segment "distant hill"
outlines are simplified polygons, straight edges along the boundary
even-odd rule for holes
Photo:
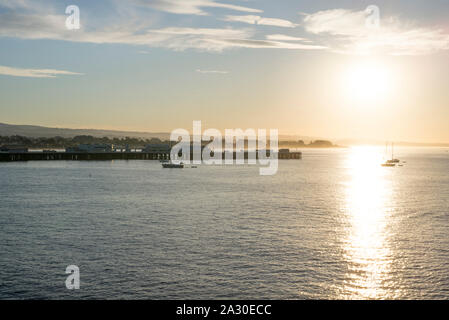
[[[11,136],[16,135],[35,138],[41,137],[46,138],[54,137],[58,136],[66,138],[71,138],[82,135],[88,135],[96,137],[121,138],[127,137],[148,139],[155,138],[163,140],[168,140],[170,135],[169,133],[153,133],[145,132],[123,131],[89,129],[50,128],[41,126],[27,125],[15,125],[0,123],[0,136]]]
[[[0,123],[0,136],[9,136],[16,135],[33,138],[47,138],[59,136],[65,138],[71,138],[82,135],[90,135],[95,137],[122,138],[126,137],[147,139],[156,138],[163,140],[168,140],[170,136],[170,133],[159,132],[159,133],[142,132],[132,131],[98,130],[100,129],[79,129],[57,128],[53,128],[41,126],[29,125],[16,125]],[[282,141],[295,141],[302,140],[308,142],[322,138],[293,135],[280,135],[279,138]]]
[[[126,138],[124,137],[146,139],[157,138],[161,140],[169,140],[170,133],[166,132],[153,132],[123,131],[91,129],[79,129],[57,128],[53,128],[41,126],[29,125],[16,125],[0,123],[0,136],[11,136],[15,135],[33,138],[50,138],[59,136],[65,138],[72,138],[76,136],[88,135],[100,138],[106,137],[111,138]],[[301,147],[300,145],[296,146],[301,140],[306,143],[310,143],[317,140],[326,140],[321,137],[316,137],[296,135],[279,135],[280,142],[286,142],[281,144],[285,146],[291,143],[291,147]],[[361,145],[365,144],[374,145],[385,145],[384,141],[369,140],[345,139],[331,141],[335,144],[342,146]],[[395,145],[398,146],[449,147],[449,143],[426,143],[404,142],[395,141]]]

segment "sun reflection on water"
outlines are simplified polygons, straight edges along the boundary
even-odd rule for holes
[[[385,283],[389,280],[391,256],[388,238],[388,225],[390,213],[391,182],[388,178],[390,171],[386,168],[380,166],[382,159],[382,153],[379,148],[359,147],[351,150],[346,162],[346,166],[350,177],[349,181],[345,184],[345,213],[346,237],[343,250],[348,266],[348,270],[344,289],[342,293],[342,298],[359,299],[380,299],[389,297]]]

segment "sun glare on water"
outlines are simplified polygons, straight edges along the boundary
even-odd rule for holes
[[[342,298],[361,299],[369,299],[388,298],[385,285],[389,282],[390,274],[391,252],[389,241],[389,233],[388,228],[391,212],[391,185],[388,177],[390,173],[379,165],[382,158],[382,153],[378,148],[364,147],[351,149],[346,162],[349,177],[349,181],[346,185],[346,198],[345,209],[347,225],[347,237],[344,241],[344,250],[348,265],[347,283]]]

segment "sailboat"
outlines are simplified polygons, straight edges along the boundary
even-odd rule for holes
[[[392,163],[397,164],[395,163],[400,163],[400,160],[399,159],[395,159],[394,156],[394,143],[392,143],[392,155],[390,160],[387,160],[387,163]]]
[[[394,158],[394,143],[392,143],[392,150],[391,159],[387,160],[386,162],[381,165],[384,167],[395,167],[397,163],[400,163],[400,160]],[[386,150],[388,153],[388,142],[386,145]]]

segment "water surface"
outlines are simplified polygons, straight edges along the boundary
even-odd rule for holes
[[[229,299],[382,299],[449,299],[449,153],[444,149],[398,149],[397,156],[408,162],[403,167],[383,168],[379,164],[382,160],[382,148],[355,148],[332,150],[305,150],[303,160],[280,161],[278,174],[271,176],[260,176],[256,166],[200,166],[196,169],[169,170],[152,161],[77,162],[42,162],[0,163],[0,298],[103,299]],[[82,289],[74,291],[65,289],[65,268],[72,263],[80,267]]]

